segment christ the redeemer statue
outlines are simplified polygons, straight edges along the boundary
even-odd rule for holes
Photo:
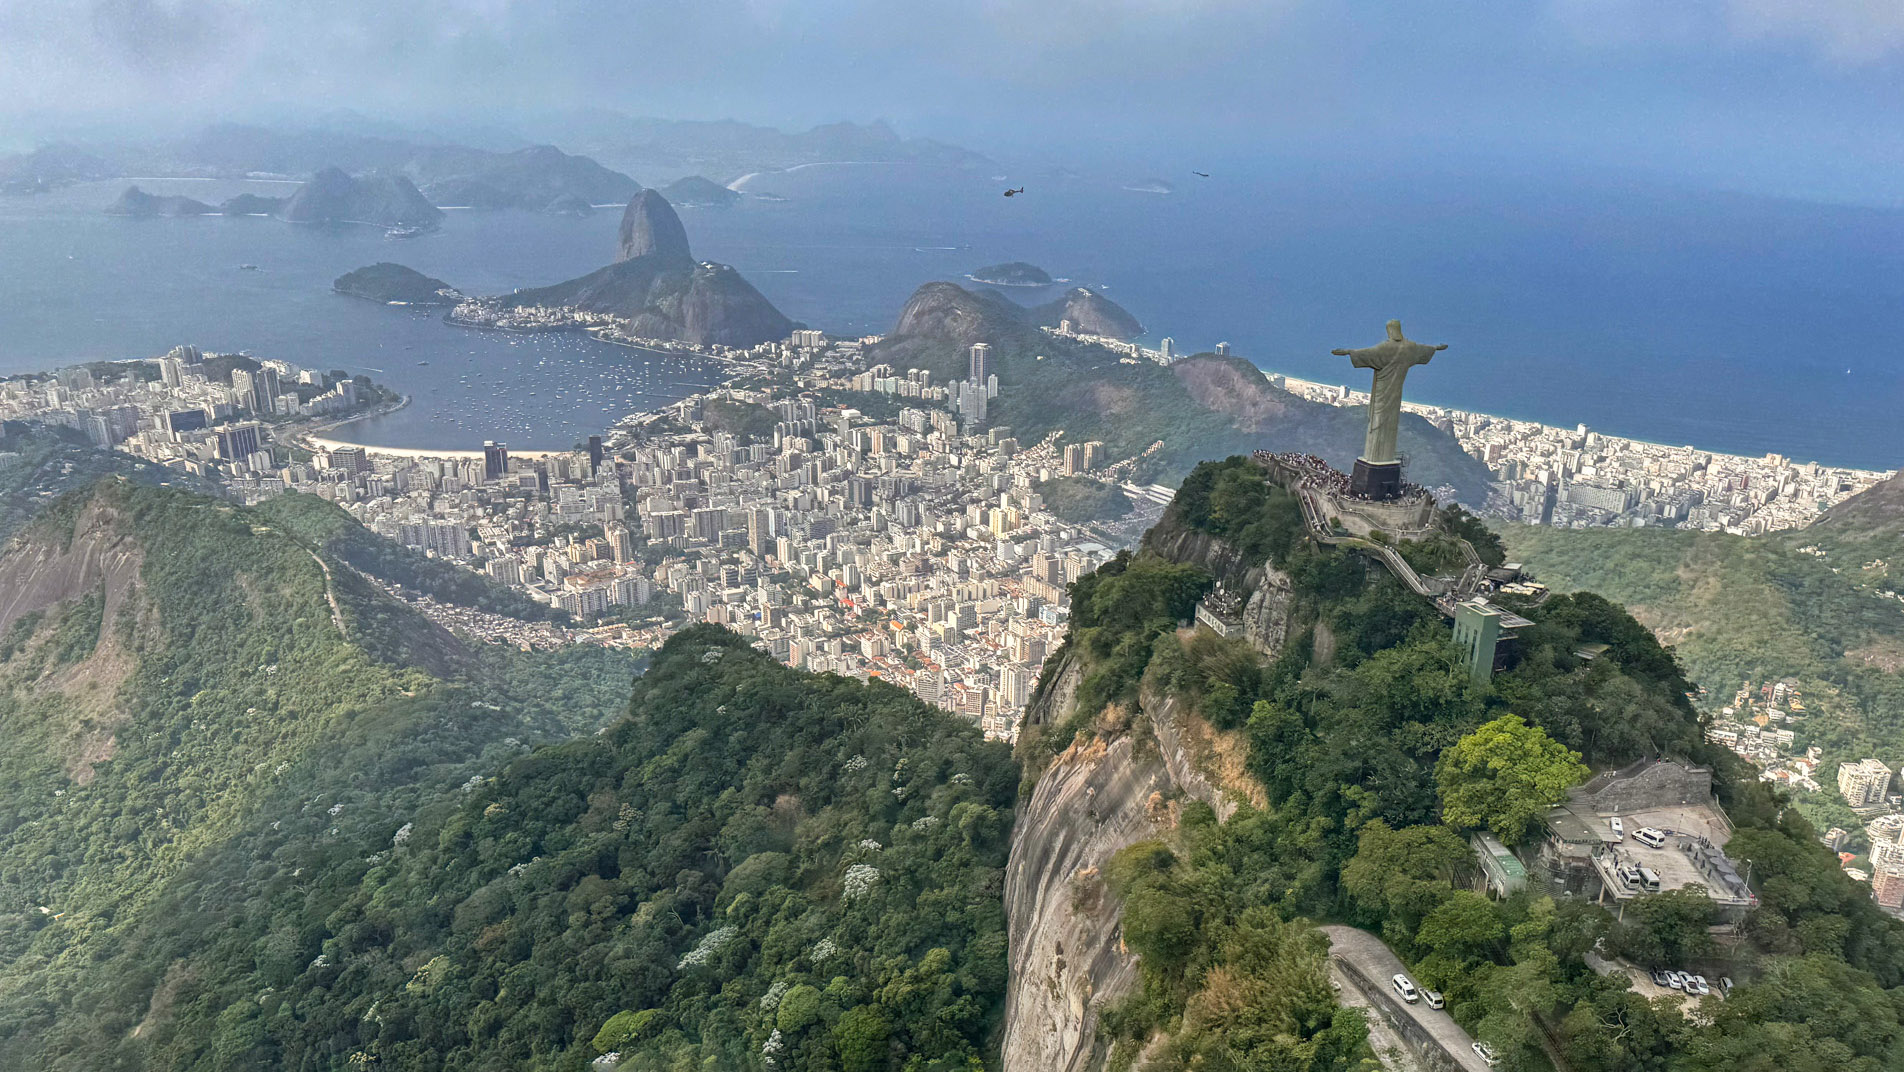
[[[1353,367],[1373,369],[1373,377],[1364,452],[1358,459],[1351,480],[1351,491],[1377,499],[1393,498],[1401,491],[1400,463],[1396,448],[1404,381],[1409,368],[1428,363],[1436,352],[1447,349],[1447,344],[1429,345],[1405,339],[1399,320],[1387,321],[1387,340],[1365,349],[1335,349],[1331,354],[1351,357]]]

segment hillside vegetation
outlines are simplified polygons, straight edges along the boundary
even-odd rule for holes
[[[1519,666],[1476,686],[1435,611],[1360,557],[1315,548],[1300,538],[1300,518],[1284,492],[1264,485],[1245,458],[1198,467],[1145,547],[1076,585],[1072,637],[1053,665],[1075,659],[1083,673],[1070,711],[1048,710],[1019,746],[1026,763],[1128,725],[1144,695],[1185,700],[1215,728],[1240,735],[1263,806],[1243,801],[1224,823],[1204,804],[1185,804],[1175,828],[1119,853],[1105,879],[1123,902],[1123,940],[1140,957],[1141,989],[1103,1012],[1116,1067],[1348,1069],[1364,1059],[1355,1022],[1332,1009],[1306,921],[1336,919],[1377,930],[1426,985],[1446,993],[1451,1013],[1501,1052],[1504,1068],[1548,1068],[1550,1052],[1574,1070],[1881,1069],[1904,1060],[1899,986],[1904,983],[1904,927],[1882,914],[1815,841],[1813,829],[1729,756],[1704,744],[1679,663],[1623,608],[1587,592],[1528,607]],[[1718,765],[1718,793],[1736,827],[1729,851],[1751,861],[1762,906],[1747,919],[1741,944],[1720,948],[1706,932],[1711,909],[1703,897],[1657,897],[1621,921],[1593,904],[1527,892],[1497,903],[1469,891],[1473,865],[1464,834],[1477,826],[1518,841],[1557,790],[1586,773],[1664,752]],[[1176,631],[1185,610],[1213,581],[1206,551],[1173,560],[1162,549],[1200,546],[1183,532],[1260,552],[1291,579],[1290,641],[1272,663],[1257,660],[1243,643]],[[1652,966],[1697,962],[1742,984],[1699,1016],[1636,996],[1622,976],[1602,977],[1585,960],[1594,949]],[[1590,662],[1573,654],[1587,643],[1608,646]]]
[[[540,656],[466,646],[260,513],[174,490],[110,480],[55,501],[0,556],[0,947],[0,1068],[256,1067],[232,1041],[252,1029],[243,1016],[210,1021],[235,1001],[254,1009],[257,991],[221,990],[223,974],[239,963],[275,978],[301,938],[285,921],[318,876],[346,875],[422,801],[498,765],[529,741],[594,729],[620,703],[636,665],[627,655],[587,649]],[[189,1061],[169,1047],[185,1038]]]
[[[1006,933],[998,882],[1009,842],[1016,775],[1007,749],[896,689],[804,674],[775,663],[726,630],[702,625],[675,636],[636,686],[627,717],[605,733],[538,750],[338,841],[327,866],[294,883],[282,873],[256,903],[230,922],[215,954],[192,958],[167,1016],[147,1022],[138,1040],[98,1047],[160,1068],[584,1069],[599,1053],[620,1053],[624,1069],[725,1068],[962,1069],[983,1061],[1003,1000]],[[208,877],[178,901],[179,916],[161,941],[181,944],[234,908]]]
[[[120,477],[137,483],[209,492],[212,485],[195,477],[120,452],[97,450],[83,434],[71,429],[0,420],[0,540],[11,536],[62,496],[109,476]]]
[[[1904,541],[1881,529],[1832,525],[1760,537],[1672,530],[1568,530],[1513,526],[1501,530],[1513,556],[1558,590],[1591,589],[1630,606],[1636,616],[1669,643],[1694,680],[1708,690],[1710,706],[1728,703],[1742,684],[1792,677],[1800,683],[1810,716],[1793,724],[1801,747],[1820,745],[1831,763],[1877,755],[1893,765],[1904,763],[1904,603],[1896,597],[1904,569]]]
[[[530,621],[565,619],[567,613],[530,598],[519,591],[494,583],[483,575],[449,561],[434,558],[373,533],[341,508],[318,496],[295,492],[279,495],[259,505],[255,510],[297,537],[332,554],[361,573],[428,595],[440,601]]]

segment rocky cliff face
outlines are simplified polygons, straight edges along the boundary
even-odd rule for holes
[[[1010,971],[1002,1049],[1002,1067],[1076,1072],[1099,1067],[1106,1052],[1097,1039],[1098,1007],[1130,992],[1137,982],[1136,960],[1124,949],[1118,924],[1121,904],[1104,884],[1100,869],[1121,849],[1156,835],[1169,816],[1164,801],[1175,788],[1158,752],[1130,733],[1109,741],[1096,737],[1068,748],[1042,774],[1016,828],[1006,876],[1005,903],[1010,925]]]
[[[1135,711],[1104,711],[1090,734],[1082,734],[1040,774],[1015,830],[1004,895],[1010,926],[1010,980],[1003,1037],[1003,1068],[1078,1071],[1102,1069],[1106,1053],[1097,1036],[1099,1009],[1129,994],[1138,983],[1137,964],[1121,943],[1120,902],[1101,879],[1104,867],[1119,850],[1166,832],[1176,822],[1182,800],[1202,800],[1226,821],[1244,800],[1263,807],[1267,797],[1244,770],[1245,744],[1238,734],[1217,732],[1178,698],[1145,686]],[[1158,527],[1146,548],[1180,561],[1194,562],[1250,594],[1245,615],[1248,634],[1266,654],[1277,654],[1290,629],[1290,578],[1266,563],[1251,564],[1226,542],[1187,529]],[[1053,684],[1040,690],[1025,718],[1028,726],[1053,726],[1068,716],[1083,669],[1073,652],[1052,668]]]
[[[651,288],[647,306],[634,322],[635,333],[649,337],[676,338],[695,343],[748,347],[762,341],[787,338],[794,325],[731,266],[711,263],[696,264],[687,273],[667,273]]]
[[[625,261],[641,258],[650,258],[659,265],[669,267],[686,267],[693,261],[684,227],[670,204],[657,190],[642,190],[631,199],[626,207],[619,227],[617,261]]]
[[[1029,335],[1024,309],[1003,296],[988,290],[969,290],[949,282],[932,282],[920,286],[907,301],[891,333],[893,337],[901,339],[928,339],[966,346],[982,341],[997,344],[1005,339]]]
[[[1262,807],[1265,796],[1242,769],[1243,743],[1235,734],[1219,734],[1175,698],[1146,689],[1136,711],[1109,714],[1091,735],[1082,735],[1042,772],[1016,827],[1006,875],[1005,903],[1010,926],[1010,972],[1002,1050],[1003,1068],[1081,1072],[1102,1068],[1107,1052],[1098,1039],[1099,1010],[1131,993],[1138,984],[1137,961],[1123,946],[1120,927],[1121,903],[1101,877],[1112,856],[1130,845],[1162,835],[1177,822],[1182,800],[1202,800],[1226,821],[1244,799]],[[1080,668],[1069,658],[1059,667],[1060,685],[1043,700],[1045,721],[1067,705]]]

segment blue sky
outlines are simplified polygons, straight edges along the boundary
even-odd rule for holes
[[[1365,159],[1371,167],[1591,171],[1660,176],[1697,185],[1884,204],[1904,203],[1904,2],[1872,0],[1550,0],[1382,3],[1329,0],[146,0],[0,0],[0,105],[16,130],[52,131],[69,119],[179,121],[346,108],[399,118],[452,115],[517,123],[543,109],[598,107],[670,117],[731,117],[786,126],[886,116],[904,132],[942,137],[1007,158],[1248,159],[1268,153]]]

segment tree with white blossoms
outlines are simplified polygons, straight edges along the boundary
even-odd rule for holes
[[[871,891],[877,884],[880,878],[880,871],[871,865],[863,864],[856,864],[849,868],[844,877],[843,897],[847,900],[853,900]]]
[[[735,938],[739,932],[735,925],[726,925],[706,934],[693,949],[683,956],[677,966],[677,970],[705,965],[723,947]]]

